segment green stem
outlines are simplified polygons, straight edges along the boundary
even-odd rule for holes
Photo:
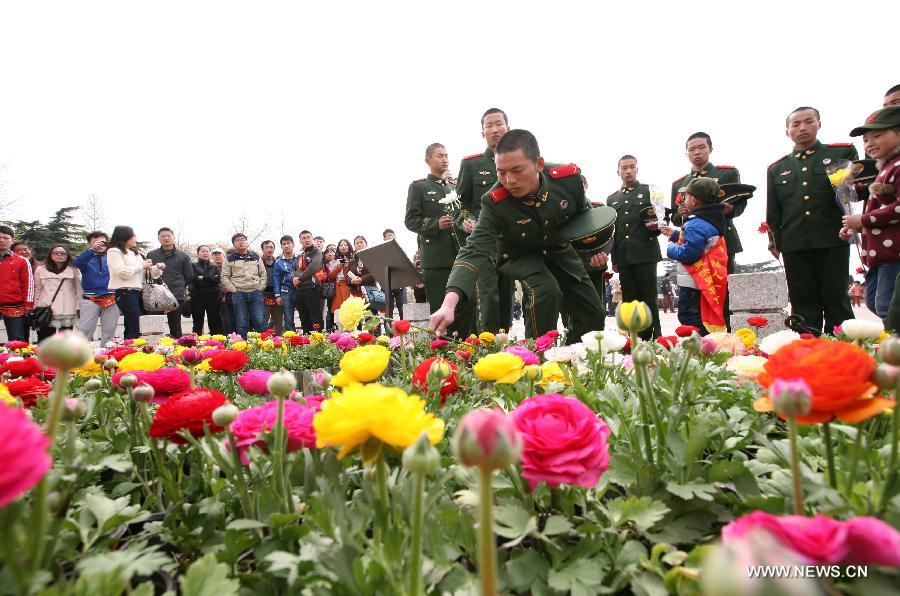
[[[853,489],[853,485],[855,482],[856,472],[858,465],[862,441],[862,438],[864,434],[865,422],[857,427],[857,434],[854,443],[852,456],[848,474],[847,485],[846,483],[847,498],[849,499]]]
[[[230,429],[230,425],[226,425],[225,431],[230,449],[235,478],[245,518],[250,519],[256,519],[256,514],[252,507],[252,502],[249,496],[249,492],[248,487],[244,473],[244,467],[241,461],[236,445],[233,434]]]
[[[643,377],[639,366],[634,366],[636,389],[639,402],[642,432],[644,439],[645,448],[647,463],[653,465],[654,461],[653,456],[653,449],[651,441],[647,408],[646,401],[642,387],[643,383]],[[635,345],[633,340],[632,346]]]
[[[479,572],[481,576],[482,596],[497,596],[497,568],[496,545],[493,531],[491,470],[484,468],[480,468],[479,497],[479,524],[478,535],[479,557]]]
[[[49,483],[46,473],[37,486],[34,499],[34,509],[31,521],[32,530],[31,563],[32,574],[37,571],[43,557],[43,553],[46,543],[45,539],[48,511],[48,502]],[[61,415],[62,407],[68,381],[68,369],[57,369],[53,392],[49,406],[49,412],[45,427],[45,433],[49,439],[49,446],[52,453],[56,431]]]
[[[829,484],[832,488],[837,489],[837,478],[835,470],[835,462],[833,444],[829,421],[823,424],[823,438],[825,443],[828,477]]]
[[[172,504],[179,500],[180,496],[178,488],[179,484],[174,482],[155,438],[149,436],[149,431],[151,424],[147,403],[142,401],[138,406],[143,423],[147,430],[146,441],[151,453],[151,458],[154,462],[159,473],[165,493]],[[161,499],[160,504],[161,511],[165,511],[166,508]]]
[[[411,549],[411,555],[409,585],[409,596],[420,596],[424,590],[424,584],[422,572],[422,560],[424,513],[424,506],[423,508],[425,475],[421,473],[414,473]]]
[[[798,442],[797,423],[794,416],[788,418],[789,439],[791,450],[790,458],[791,462],[793,485],[794,515],[803,515],[804,511],[801,481],[800,456]]]
[[[897,395],[897,391],[895,391],[895,404],[893,410],[893,415],[891,437],[892,444],[885,484],[881,496],[879,510],[884,511],[890,498],[893,494],[897,478],[898,443],[900,443],[900,404],[896,403]]]
[[[280,498],[285,498],[284,495],[288,495],[284,477],[284,450],[285,446],[284,435],[284,396],[279,396],[276,423],[274,430],[275,434],[275,447],[272,455],[273,465],[273,478],[275,489]],[[293,510],[292,503],[286,501],[284,513],[289,513]]]
[[[662,417],[659,411],[652,380],[650,378],[646,368],[641,367],[641,376],[644,378],[642,382],[645,395],[645,400],[656,428],[657,446],[657,461],[661,463],[664,459],[664,455],[666,447],[666,442],[665,433],[663,427]]]

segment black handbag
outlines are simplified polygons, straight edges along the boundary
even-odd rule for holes
[[[48,327],[52,323],[53,317],[52,305],[59,293],[65,279],[61,279],[59,284],[51,299],[49,306],[37,307],[33,308],[26,316],[26,320],[32,329],[36,329]]]
[[[332,281],[326,281],[321,283],[321,294],[323,298],[334,298],[336,294],[336,282]]]

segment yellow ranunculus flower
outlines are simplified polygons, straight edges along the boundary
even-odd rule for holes
[[[532,381],[539,381],[542,376],[542,366],[531,364],[533,365],[526,365],[524,368],[524,376],[527,380]]]
[[[757,336],[751,329],[747,328],[741,328],[733,333],[743,342],[747,349],[751,349],[754,347]]]
[[[384,334],[377,337],[376,340],[377,343],[382,345],[386,345],[390,343],[390,339],[386,334],[385,336]]]
[[[274,348],[274,341],[270,339],[269,339],[262,341],[260,344],[263,349],[268,350]]]
[[[546,362],[541,367],[541,371],[542,375],[540,381],[540,385],[545,388],[551,383],[557,383],[565,385],[569,384],[568,380],[557,362]]]
[[[158,340],[158,345],[169,346],[173,346],[175,342],[174,341],[171,337],[163,337]]]
[[[234,342],[231,346],[232,349],[243,351],[247,351],[249,348],[248,342],[244,341],[236,341],[238,342]]]
[[[313,421],[316,437],[317,447],[340,447],[338,458],[342,458],[373,438],[398,449],[403,449],[415,443],[424,431],[431,443],[436,444],[442,439],[444,431],[444,421],[425,411],[426,402],[416,395],[410,395],[400,389],[374,384],[365,385],[353,383],[323,402],[321,411],[316,414]]]
[[[205,341],[211,338],[210,337],[209,335],[199,335],[197,338],[198,341]]]
[[[102,368],[100,364],[93,360],[91,360],[83,366],[71,370],[71,372],[77,376],[82,377],[90,377],[100,375],[102,372]]]
[[[842,183],[847,179],[851,172],[849,167],[845,167],[837,170],[828,175],[829,180],[834,186],[838,186]]]
[[[288,338],[296,336],[298,334],[294,331],[290,330],[286,330],[282,335],[283,338]]]
[[[473,366],[473,371],[479,379],[484,381],[508,384],[516,383],[520,379],[524,373],[524,363],[521,358],[511,353],[505,352],[499,352],[484,356]]]
[[[211,345],[207,345],[200,348],[199,349],[200,352],[205,351],[221,349],[217,347]]]
[[[353,331],[359,326],[368,310],[368,305],[362,297],[351,296],[342,303],[339,309],[338,316],[341,326],[347,331]]]
[[[222,342],[226,341],[226,336],[220,334],[216,334],[211,336],[210,335],[210,339]]]
[[[154,371],[165,365],[165,357],[160,354],[146,354],[142,352],[136,352],[126,355],[118,364],[117,370],[120,372],[131,371]]]
[[[884,331],[879,337],[874,340],[874,343],[879,344],[886,339],[890,337],[890,333],[886,331]]]
[[[194,367],[195,372],[211,372],[210,361],[211,363],[211,358],[206,358],[199,364]]]
[[[321,343],[325,341],[325,335],[320,332],[314,332],[309,334],[310,343],[312,344]]]
[[[147,339],[140,337],[141,338],[136,338],[132,340],[132,342],[131,346],[136,348],[147,344],[148,343]]]
[[[618,328],[623,331],[636,333],[644,330],[651,326],[653,321],[652,313],[648,305],[644,302],[635,300],[630,302],[623,302],[616,308],[615,315]]]
[[[254,339],[259,337],[260,333],[256,331],[248,331],[247,336],[248,339]]]
[[[478,339],[483,343],[488,344],[493,344],[495,339],[494,334],[489,332],[483,332],[478,335]]]
[[[372,344],[357,347],[345,353],[339,364],[341,371],[358,381],[364,383],[372,382],[383,374],[390,360],[391,354],[390,350],[381,345]]]
[[[332,378],[330,384],[336,387],[345,387],[353,383],[357,383],[360,382],[344,371],[342,370],[336,373]]]
[[[9,406],[16,406],[16,397],[12,396],[5,384],[0,384],[0,403],[4,403]]]

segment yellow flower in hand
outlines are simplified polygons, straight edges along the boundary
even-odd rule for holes
[[[375,380],[383,374],[390,360],[391,354],[389,349],[377,344],[371,344],[355,348],[344,355],[339,364],[340,370],[359,382],[367,383]]]
[[[342,458],[373,438],[396,449],[403,449],[415,443],[421,434],[425,431],[431,444],[436,444],[442,439],[444,431],[444,421],[425,411],[425,401],[400,389],[374,384],[365,385],[353,383],[323,402],[321,411],[316,414],[313,421],[316,437],[317,447],[340,447],[338,458]],[[368,465],[372,461],[363,461]]]
[[[524,373],[524,363],[521,358],[511,353],[505,352],[500,352],[484,356],[473,366],[473,371],[480,380],[505,384],[512,384],[517,382],[521,378]]]

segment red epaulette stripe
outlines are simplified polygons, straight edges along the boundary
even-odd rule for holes
[[[510,195],[509,191],[501,186],[489,192],[488,194],[492,199],[495,204],[506,198]]]
[[[855,146],[851,143],[829,143],[828,146],[835,147],[852,147]]]
[[[767,169],[770,168],[787,157],[790,154],[785,154],[785,155],[777,159],[767,166]]]
[[[427,180],[427,178],[421,178],[423,179],[419,179],[412,181],[414,182],[418,182]]]
[[[605,204],[601,201],[591,201],[591,203],[594,207],[598,207],[605,206]]]
[[[481,157],[485,154],[483,153],[476,153],[478,154],[474,154],[463,157],[463,160],[467,160],[479,157]]]
[[[576,164],[572,163],[570,164],[553,167],[550,172],[550,177],[555,179],[572,176],[580,173],[580,170]]]
[[[735,167],[730,165],[717,165],[714,167],[721,169],[735,169]]]
[[[672,184],[673,186],[684,180],[688,176],[683,176],[673,181]]]

